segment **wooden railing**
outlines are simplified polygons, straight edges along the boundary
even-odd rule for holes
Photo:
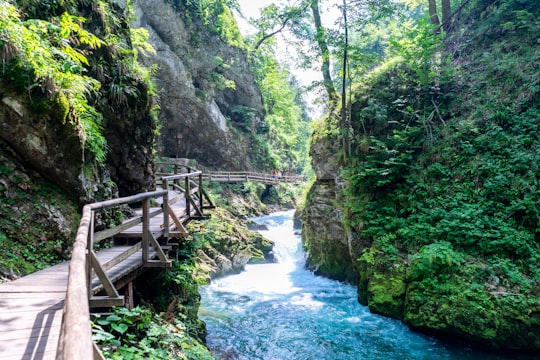
[[[93,343],[90,322],[90,308],[99,307],[120,306],[124,305],[124,297],[119,295],[113,283],[106,273],[106,269],[114,266],[141,249],[143,266],[150,267],[168,267],[172,264],[167,258],[157,239],[161,237],[188,236],[184,225],[190,218],[204,218],[203,209],[214,206],[202,188],[202,172],[189,170],[190,172],[168,176],[161,178],[163,190],[156,191],[85,205],[73,248],[69,270],[68,283],[56,359],[100,359],[101,355]],[[94,245],[142,223],[142,240],[131,248],[104,264],[100,264],[94,250]],[[96,212],[115,207],[128,205],[135,203],[142,203],[142,215],[130,219],[111,229],[94,232],[94,224]],[[93,296],[92,291],[92,278],[95,274],[99,279],[107,296]],[[186,199],[184,218],[176,216],[171,206],[184,198]],[[163,214],[163,224],[158,232],[150,231],[150,219]],[[161,206],[157,208],[150,208],[150,201],[161,199]],[[170,233],[169,218],[172,219],[177,230],[175,235]],[[210,203],[203,207],[203,197]],[[158,259],[152,260],[150,254],[153,248],[152,255]],[[174,198],[169,199],[169,194],[175,194]],[[197,178],[200,183],[195,182],[192,178]]]
[[[249,172],[237,172],[217,171],[203,172],[203,178],[210,181],[235,183],[233,182],[255,181],[267,184],[276,184],[281,182],[285,183],[300,184],[305,180],[303,176],[297,175],[276,175],[267,173]]]
[[[180,193],[178,197],[186,197],[186,213],[190,215],[191,218],[204,218],[203,209],[215,207],[208,195],[204,190],[202,181],[203,179],[203,175],[201,171],[197,171],[191,168],[187,167],[187,173],[174,173],[176,174],[161,177],[161,187],[165,190],[174,190]],[[208,205],[204,205],[204,200],[207,200]],[[195,177],[199,182],[193,181]],[[171,201],[175,201],[175,199],[171,199]]]
[[[204,171],[202,174],[202,178],[209,181],[235,183],[240,182],[255,181],[267,184],[289,183],[297,185],[305,181],[305,177],[301,175],[280,175],[260,172],[240,171]],[[172,162],[157,162],[158,169],[157,174],[163,176],[171,174],[190,173],[196,170],[187,165],[177,163],[170,161]]]
[[[162,197],[164,207],[168,205],[168,191],[161,190],[87,205],[83,206],[83,213],[73,248],[69,271],[68,282],[57,354],[56,359],[94,359],[94,348],[90,323],[91,281],[92,269],[101,281],[109,298],[106,301],[108,305],[123,305],[123,297],[119,295],[117,291],[96,258],[94,250],[94,244],[104,239],[115,235],[132,226],[143,223],[143,239],[141,244],[143,251],[143,262],[148,260],[149,241],[148,230],[149,218],[158,214],[149,214],[149,200]],[[143,208],[142,216],[135,218],[112,229],[94,233],[95,212],[106,209],[138,202],[142,202]],[[161,208],[158,212],[164,213],[164,222],[168,217]]]

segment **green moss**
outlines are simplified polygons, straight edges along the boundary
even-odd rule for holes
[[[60,119],[64,124],[66,120],[69,112],[69,103],[67,97],[62,93],[58,93],[55,98],[54,101],[54,111],[56,115],[56,117]]]
[[[368,269],[369,265],[366,259],[362,258],[358,262],[358,268],[359,278],[357,286],[358,300],[361,305],[368,306],[368,283],[369,285]]]
[[[434,274],[421,280],[411,282],[407,289],[405,307],[404,321],[412,327],[426,331],[435,331],[444,336],[456,336],[479,342],[493,348],[509,348],[534,349],[539,343],[540,315],[538,311],[540,307],[540,299],[531,292],[520,292],[514,285],[512,291],[502,286],[503,282],[507,286],[512,285],[501,277],[491,277],[492,281],[496,281],[499,287],[495,290],[495,285],[487,286],[483,277],[494,270],[490,265],[480,265],[473,263],[469,263],[451,275],[441,274]]]
[[[76,230],[80,216],[77,203],[61,189],[52,183],[38,176],[26,173],[0,153],[0,159],[8,171],[0,170],[0,182],[5,185],[0,191],[0,271],[16,275],[25,275],[66,260],[75,237]]]
[[[403,62],[391,61],[372,74],[356,92],[352,107],[352,125],[355,133],[354,150],[346,165],[347,187],[345,191],[347,224],[372,246],[360,259],[359,300],[368,303],[373,311],[392,316],[400,312],[400,301],[405,293],[404,318],[412,327],[482,342],[491,347],[514,347],[533,349],[539,345],[538,310],[540,273],[538,267],[540,256],[538,225],[540,210],[539,173],[537,163],[540,153],[539,67],[525,65],[539,62],[533,45],[540,34],[537,18],[540,14],[531,1],[517,2],[503,0],[491,7],[492,2],[478,0],[467,17],[472,43],[458,45],[461,58],[453,63],[441,61],[450,53],[435,46],[429,51],[410,51],[423,44],[400,44]],[[422,74],[410,61],[421,56]],[[416,39],[432,45],[429,32]]]
[[[368,304],[371,311],[387,316],[398,319],[403,318],[404,303],[406,290],[406,285],[404,281],[405,277],[404,266],[398,267],[390,269],[391,271],[381,273],[377,272],[373,273],[369,280],[367,291],[368,297]]]

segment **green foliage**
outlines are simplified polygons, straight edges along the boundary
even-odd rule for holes
[[[244,129],[248,130],[252,128],[252,124],[254,117],[255,113],[255,109],[248,107],[240,105],[235,105],[237,106],[233,106],[230,112],[231,121],[237,126],[239,126]]]
[[[405,63],[415,72],[417,81],[424,87],[432,84],[437,70],[436,64],[437,59],[434,55],[442,48],[442,33],[438,34],[434,31],[434,27],[430,22],[428,18],[422,18],[415,22],[410,21],[404,25],[405,30],[401,36],[390,40],[391,50],[403,58]]]
[[[192,26],[197,27],[201,22],[206,31],[219,36],[229,45],[241,48],[245,46],[243,38],[239,30],[235,19],[230,9],[239,9],[238,3],[234,0],[169,0],[178,10],[182,12],[188,21]]]
[[[392,272],[395,264],[406,263],[405,276],[406,286],[404,320],[414,327],[476,338],[500,346],[511,346],[516,340],[524,348],[538,346],[539,338],[533,334],[540,321],[537,315],[540,253],[540,195],[538,191],[540,147],[539,119],[540,71],[536,65],[539,56],[533,45],[540,33],[537,20],[538,10],[532,9],[530,1],[478,1],[471,7],[468,21],[473,22],[482,17],[482,22],[470,23],[468,40],[460,43],[460,36],[447,40],[452,49],[441,47],[431,28],[423,20],[393,44],[401,63],[394,61],[372,72],[358,90],[353,104],[354,154],[346,166],[347,187],[345,194],[348,224],[358,231],[364,243],[370,244],[359,259],[360,272],[359,297],[365,303],[373,304],[376,311],[394,316],[399,309],[400,283],[400,277]],[[444,59],[450,51],[458,56],[452,66]]]
[[[23,172],[17,165],[0,155],[0,162],[5,165],[0,166],[0,222],[0,272],[21,276],[55,265],[66,260],[76,234],[76,228],[79,222],[78,207],[63,190],[40,177]]]
[[[308,139],[310,130],[309,121],[299,88],[288,71],[279,65],[271,53],[269,48],[263,47],[253,54],[251,61],[256,81],[261,91],[266,112],[264,133],[265,139],[269,144],[271,163],[264,166],[294,173],[301,173],[309,170],[309,162],[307,156]]]
[[[414,279],[418,279],[429,278],[435,276],[439,276],[443,274],[450,275],[454,273],[465,261],[464,256],[458,252],[454,251],[450,242],[442,241],[423,246],[418,253],[411,255],[410,259],[412,262],[411,269],[409,274]]]
[[[143,307],[137,307],[130,310],[123,308],[116,308],[113,314],[106,316],[96,315],[92,323],[93,331],[93,339],[100,347],[106,359],[139,359],[143,358],[152,359],[214,359],[203,345],[189,335],[183,323],[178,321],[172,322],[166,322],[158,315]]]
[[[101,132],[101,114],[88,102],[87,95],[98,90],[100,85],[96,80],[84,75],[84,66],[90,64],[83,51],[75,47],[72,43],[80,43],[88,49],[94,49],[102,45],[99,39],[82,28],[83,18],[64,13],[47,21],[35,19],[22,20],[14,6],[3,0],[0,4],[0,42],[3,52],[9,53],[7,67],[9,71],[3,73],[2,79],[11,86],[41,98],[49,99],[42,103],[56,99],[66,99],[72,111],[68,113],[67,121],[77,127],[82,146],[90,151],[98,161],[104,161],[107,149],[105,140]],[[6,76],[11,76],[14,81],[8,82]],[[65,121],[67,116],[62,116],[60,120]]]

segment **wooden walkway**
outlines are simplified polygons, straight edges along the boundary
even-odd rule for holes
[[[69,263],[65,262],[5,284],[0,284],[0,348],[0,359],[4,360],[39,359],[55,359],[62,320],[63,309],[68,280],[68,269]],[[107,275],[115,282],[143,267],[141,254],[142,250],[138,250],[120,264],[107,270]],[[99,262],[105,264],[133,246],[117,246],[97,252]],[[92,279],[92,293],[98,293],[104,289],[97,276]]]
[[[281,183],[288,183],[297,185],[305,181],[304,177],[300,175],[274,175],[270,173],[250,172],[238,172],[216,171],[204,172],[203,177],[205,180],[218,182],[235,183],[241,182],[254,181],[269,185],[275,185]]]
[[[91,339],[90,310],[118,306],[132,306],[132,291],[131,282],[138,273],[148,267],[170,267],[172,262],[167,254],[178,237],[188,237],[184,225],[191,220],[204,218],[203,209],[214,207],[203,188],[203,179],[220,182],[256,181],[271,185],[283,182],[298,184],[304,180],[301,176],[277,176],[271,174],[244,172],[213,172],[204,174],[186,166],[183,173],[178,165],[174,165],[174,172],[157,179],[163,189],[129,197],[85,205],[70,261],[49,268],[8,283],[0,284],[0,360],[25,359],[103,359]],[[95,215],[103,210],[136,203],[143,205],[139,210],[134,211],[134,216],[113,228],[100,231],[94,229]],[[129,244],[96,251],[94,246],[110,238],[130,239]]]
[[[171,267],[172,261],[167,257],[177,237],[188,237],[184,225],[191,220],[204,218],[203,209],[214,207],[202,188],[202,172],[191,172],[163,177],[160,181],[163,189],[119,199],[115,199],[85,206],[70,261],[43,270],[8,283],[0,284],[0,360],[23,359],[102,359],[100,352],[91,342],[90,309],[105,309],[112,306],[133,306],[133,290],[130,282],[147,267]],[[104,210],[129,204],[142,204],[141,208],[134,211],[133,216],[114,228],[98,231],[94,229],[95,215]],[[95,251],[95,245],[107,239],[123,239],[122,244],[116,240],[113,247]],[[208,205],[203,206],[204,197]]]
[[[17,359],[54,359],[56,354],[68,277],[68,263],[63,263],[6,284],[0,284],[0,359],[6,360]]]
[[[218,182],[229,183],[233,183],[253,181],[262,183],[268,185],[276,185],[280,183],[288,183],[297,185],[302,183],[306,180],[304,176],[300,175],[290,175],[288,174],[278,175],[270,173],[250,171],[202,171],[202,177],[204,180]],[[175,160],[182,160],[185,164],[190,159],[169,159],[169,162],[157,162],[157,175],[163,175],[178,174],[185,169],[189,169],[188,165],[176,163]]]

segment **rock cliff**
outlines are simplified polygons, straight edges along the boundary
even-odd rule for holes
[[[3,55],[5,68],[0,77],[0,156],[3,160],[0,178],[0,239],[16,253],[4,258],[7,262],[0,267],[13,267],[14,273],[31,271],[64,258],[74,239],[74,232],[78,226],[76,213],[81,204],[132,194],[153,189],[153,147],[156,124],[151,113],[153,98],[148,84],[137,71],[134,61],[134,53],[129,41],[129,27],[126,27],[125,9],[114,3],[110,5],[91,3],[72,8],[73,4],[66,3],[54,9],[41,6],[40,2],[21,2],[18,9],[13,5],[6,5],[0,15],[2,44],[0,50]],[[50,247],[57,247],[52,253],[37,257],[45,261],[35,262],[36,249],[51,251]],[[15,35],[19,32],[26,34],[25,42]],[[72,27],[70,31],[60,29],[66,24]],[[17,249],[16,242],[28,250]],[[94,41],[91,46],[84,41]],[[11,264],[8,259],[18,259]],[[49,30],[48,37],[42,34]]]
[[[332,138],[314,136],[310,150],[313,168],[316,175],[316,179],[308,193],[302,216],[302,239],[307,255],[307,267],[319,275],[326,276],[338,280],[342,280],[354,283],[358,277],[354,259],[358,258],[358,248],[354,239],[355,235],[345,226],[342,209],[335,205],[343,200],[343,181],[340,177],[341,170],[339,150]]]
[[[537,351],[540,347],[540,287],[538,235],[540,195],[537,190],[539,175],[536,159],[540,156],[539,110],[539,68],[528,66],[538,58],[532,52],[540,33],[538,9],[530,3],[476,1],[471,11],[461,16],[470,31],[467,41],[449,36],[445,49],[436,56],[459,55],[451,64],[442,64],[433,59],[423,64],[426,70],[435,64],[436,71],[422,73],[420,58],[396,58],[368,76],[358,88],[351,103],[353,151],[345,161],[338,161],[339,130],[329,115],[311,148],[317,180],[308,196],[304,218],[303,240],[309,253],[308,266],[327,276],[351,281],[358,280],[358,299],[374,312],[402,320],[414,329],[449,338],[460,338],[492,348]]]
[[[143,61],[149,65],[157,65],[156,79],[160,94],[160,119],[161,129],[157,144],[158,155],[196,159],[202,165],[219,169],[246,170],[255,168],[250,154],[257,150],[252,143],[251,133],[256,132],[262,121],[262,100],[260,92],[254,81],[245,52],[241,48],[230,45],[224,40],[214,34],[196,18],[187,18],[189,12],[176,9],[171,3],[165,1],[140,0],[135,3],[136,20],[133,26],[142,26],[150,32],[149,40],[156,51],[155,55],[147,54]]]

